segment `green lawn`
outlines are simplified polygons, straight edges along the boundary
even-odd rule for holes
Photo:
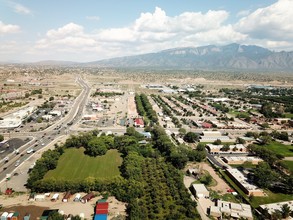
[[[285,145],[278,142],[273,142],[268,145],[266,145],[264,146],[271,150],[275,152],[284,156],[284,157],[288,157],[293,156],[293,146],[289,145]]]
[[[289,170],[293,173],[293,161],[288,161],[284,160],[283,162],[288,166]]]
[[[71,148],[66,150],[64,154],[61,156],[58,162],[57,169],[51,170],[45,175],[45,179],[51,178],[62,179],[74,180],[83,179],[91,176],[97,178],[106,179],[110,179],[120,175],[119,167],[122,163],[122,159],[119,154],[117,150],[109,150],[106,154],[102,156],[92,157],[84,154],[84,148],[75,149],[77,148]]]
[[[251,205],[254,207],[258,207],[260,205],[269,203],[273,203],[287,201],[293,200],[293,195],[287,194],[278,193],[274,193],[268,190],[265,190],[265,192],[267,195],[268,196],[260,197],[253,197],[251,201]]]
[[[235,116],[236,117],[238,115],[242,115],[249,116],[251,115],[247,112],[242,112],[235,110],[230,110],[228,113]]]
[[[251,164],[253,163],[247,162],[249,163],[237,164],[238,165],[234,164],[229,165],[234,168],[240,168],[241,167],[247,169],[252,168],[256,168],[257,165]]]
[[[291,113],[285,113],[284,116],[286,118],[293,118],[293,114]]]
[[[210,190],[210,197],[214,199],[220,199],[226,201],[237,203],[239,202],[234,195],[231,194],[233,193],[226,193],[222,195],[218,194],[216,191]]]

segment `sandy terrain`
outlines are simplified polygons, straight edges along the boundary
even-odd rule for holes
[[[36,209],[44,210],[44,208],[54,209],[58,209],[64,213],[68,215],[69,214],[78,215],[83,212],[86,219],[91,219],[94,212],[94,208],[95,204],[98,200],[102,198],[102,196],[99,196],[93,199],[89,202],[85,204],[78,202],[73,202],[73,196],[68,203],[62,202],[62,195],[59,200],[55,202],[51,202],[49,197],[46,198],[45,201],[35,202],[37,201],[29,201],[28,199],[29,195],[27,194],[16,196],[7,196],[1,195],[0,198],[1,203],[3,206],[3,210],[12,211],[16,211],[21,212],[22,215],[31,208],[27,206],[41,207]],[[125,211],[126,207],[125,203],[120,202],[113,197],[109,197],[107,201],[109,204],[109,219],[120,214],[122,215],[126,215]],[[39,216],[40,211],[36,212]],[[82,196],[86,194],[82,193]],[[26,211],[26,206],[28,208]],[[51,192],[51,196],[53,195]]]
[[[208,171],[210,175],[214,178],[217,183],[217,185],[212,187],[209,187],[213,190],[219,193],[220,194],[225,194],[227,191],[227,189],[231,189],[230,188],[226,182],[218,176],[214,170],[209,164],[203,162],[199,164],[202,166],[202,169]]]
[[[134,95],[130,95],[128,98],[128,118],[132,118],[138,116],[138,115],[135,102]]]
[[[186,170],[189,168],[194,168],[196,167],[201,170],[206,170],[213,178],[217,183],[216,186],[208,187],[209,188],[212,190],[213,190],[220,194],[225,194],[230,187],[228,185],[224,180],[220,178],[211,166],[205,162],[200,162],[202,163],[189,164],[186,169]],[[196,179],[191,176],[184,176],[184,183],[186,187],[189,187],[192,182],[196,181]]]

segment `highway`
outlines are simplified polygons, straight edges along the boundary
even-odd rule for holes
[[[32,149],[36,152],[49,144],[55,139],[60,136],[68,133],[71,126],[78,122],[82,116],[83,110],[87,102],[87,100],[90,94],[90,88],[86,82],[79,76],[77,76],[76,82],[81,86],[82,90],[78,97],[75,100],[71,109],[67,115],[62,119],[53,125],[42,131],[36,132],[26,132],[14,133],[12,137],[25,138],[29,137],[31,140],[30,142],[19,148],[19,154],[11,153],[10,155],[6,155],[9,157],[9,161],[5,163],[4,161],[0,161],[0,181],[6,177],[6,174],[11,174],[16,167],[16,161],[19,161],[19,165],[20,164],[32,155],[27,153],[27,150]]]
[[[30,137],[31,141],[18,149],[20,154],[10,153],[8,162],[0,161],[0,181],[6,177],[6,174],[10,174],[15,168],[16,161],[18,161],[18,159],[20,164],[27,159],[31,154],[27,154],[26,151],[33,148],[35,152],[41,149],[51,143],[55,139],[62,135],[70,134],[71,133],[81,131],[87,131],[92,130],[92,128],[86,129],[76,129],[73,127],[81,118],[88,99],[90,95],[90,87],[86,82],[81,76],[77,76],[76,81],[82,89],[81,93],[77,97],[74,102],[71,109],[67,115],[53,125],[42,131],[36,132],[25,132],[13,133],[13,137],[26,138]],[[224,134],[225,133],[232,135],[241,136],[245,135],[248,131],[259,132],[261,131],[255,128],[253,129],[216,129]],[[115,134],[122,134],[126,132],[126,127],[98,127],[103,132],[110,131]],[[189,131],[199,133],[203,131],[203,129],[191,128],[187,130]],[[208,156],[209,159],[219,166],[213,156],[209,155]],[[169,130],[172,132],[178,132],[178,128],[168,128],[165,130]],[[137,128],[138,131],[143,131],[143,128]],[[285,130],[288,132],[293,132],[291,128],[290,130]],[[273,130],[264,130],[270,132]]]

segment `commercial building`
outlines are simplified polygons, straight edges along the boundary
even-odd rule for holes
[[[21,119],[13,118],[6,118],[2,120],[0,120],[0,129],[13,129],[19,127],[22,123]]]
[[[238,157],[228,156],[224,156],[222,159],[224,162],[230,165],[231,164],[242,164],[246,162],[248,162],[254,165],[257,165],[258,163],[263,161],[263,160],[257,157],[251,157],[253,156],[245,157]]]
[[[191,191],[194,195],[195,196],[199,198],[205,197],[209,197],[209,192],[205,186],[204,184],[192,184],[191,189]]]
[[[267,210],[268,214],[270,215],[277,210],[281,211],[283,205],[287,204],[290,208],[290,210],[293,210],[293,200],[289,201],[283,202],[273,203],[268,204],[260,205],[260,208],[262,212],[266,210]]]
[[[220,200],[217,200],[214,206],[210,206],[210,215],[217,218],[221,218],[224,216],[222,215],[229,216],[234,219],[235,219],[243,218],[249,220],[253,220],[252,210],[251,209],[250,205],[245,204],[241,203],[236,203],[228,202]]]
[[[238,185],[238,187],[242,189],[244,193],[245,193],[250,196],[250,195],[257,196],[263,196],[264,194],[262,190],[255,185],[250,183],[248,180],[238,169],[230,168],[231,169],[226,169],[226,172],[229,177],[234,181],[234,183]]]
[[[247,148],[242,144],[230,145],[229,144],[229,149],[224,151],[223,150],[224,145],[221,145],[207,144],[206,147],[210,154],[231,154],[235,153],[239,154],[244,153],[242,154],[247,154],[248,152]]]

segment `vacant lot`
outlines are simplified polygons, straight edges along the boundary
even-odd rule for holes
[[[122,159],[119,154],[117,150],[109,150],[104,156],[91,157],[84,154],[84,149],[82,148],[79,149],[73,148],[71,149],[67,149],[65,153],[59,159],[57,168],[48,172],[44,178],[53,178],[73,180],[82,179],[89,177],[89,176],[97,178],[106,179],[110,179],[116,176],[120,175],[119,167],[122,163]]]
[[[285,145],[277,142],[271,142],[273,143],[269,143],[271,144],[264,146],[271,150],[277,153],[278,154],[280,154],[284,156],[284,157],[288,157],[293,156],[293,146],[289,145]]]

